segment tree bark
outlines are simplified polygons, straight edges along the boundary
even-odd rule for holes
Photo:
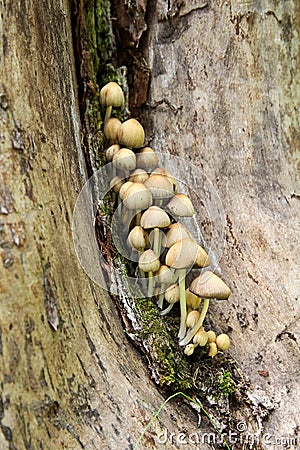
[[[95,68],[87,66],[83,92],[78,87],[83,68],[75,67],[74,46],[80,41],[73,35],[69,1],[45,2],[30,0],[26,2],[2,2],[0,118],[1,122],[0,225],[0,358],[1,362],[0,449],[57,449],[61,448],[110,449],[130,449],[165,398],[151,381],[144,359],[126,337],[116,306],[107,293],[89,280],[79,265],[72,242],[72,216],[78,192],[99,162],[93,152],[100,136],[95,130],[80,130],[89,124],[79,103],[97,80],[88,78]],[[196,160],[218,190],[225,208],[227,220],[227,241],[221,264],[224,275],[232,284],[234,294],[229,309],[223,312],[214,307],[212,322],[223,331],[226,322],[233,341],[233,353],[256,388],[252,394],[259,415],[260,403],[272,399],[270,408],[276,407],[268,419],[265,431],[294,437],[296,432],[298,374],[296,275],[297,259],[295,242],[298,196],[296,184],[297,117],[296,62],[297,52],[296,3],[291,1],[288,8],[261,10],[253,5],[241,7],[234,2],[214,5],[191,1],[192,8],[171,2],[168,12],[162,2],[148,2],[148,10],[142,8],[146,21],[136,19],[131,60],[135,60],[133,82],[142,70],[144,81],[131,97],[131,110],[139,115],[155,148]],[[166,406],[140,448],[166,448],[157,438],[166,429],[169,435],[197,430],[197,415],[179,401]],[[87,7],[107,7],[108,2],[79,2],[78,17],[85,21]],[[151,71],[151,86],[148,94],[149,69],[140,55],[148,60]],[[167,448],[181,448],[174,439]],[[261,376],[262,370],[270,372],[267,378]],[[203,228],[208,239],[212,230]],[[108,50],[107,61],[112,57]]]

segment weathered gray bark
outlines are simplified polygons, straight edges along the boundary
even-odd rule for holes
[[[131,448],[163,398],[151,382],[142,358],[126,338],[115,305],[106,292],[90,282],[78,264],[71,238],[71,220],[76,198],[86,178],[86,162],[82,153],[75,69],[69,5],[67,1],[49,3],[30,0],[21,4],[9,2],[1,3],[1,85],[0,264],[0,362],[1,366],[0,449],[56,449],[60,448],[113,449]],[[297,112],[296,65],[298,33],[296,4],[291,1],[275,8],[270,4],[265,11],[250,3],[242,7],[233,2],[208,5],[198,2],[180,8],[169,2],[176,16],[168,18],[162,1],[150,14],[148,28],[141,46],[147,49],[152,79],[143,121],[156,149],[196,159],[219,191],[227,216],[227,243],[221,263],[225,279],[230,281],[234,294],[227,312],[214,308],[213,324],[223,330],[225,321],[231,329],[233,353],[254,385],[260,386],[272,400],[276,408],[269,417],[265,430],[277,435],[295,436],[297,422],[297,368],[298,362],[296,308],[296,229],[298,195],[296,185]],[[162,413],[141,448],[167,448],[158,444],[157,435],[166,428],[170,434],[180,431],[198,431],[196,416],[185,407],[173,402]],[[142,68],[147,81],[149,70],[135,60],[136,74]],[[133,111],[147,97],[144,91],[132,106]],[[258,370],[269,370],[269,378],[260,377]],[[263,401],[263,394],[258,392],[259,401]],[[204,230],[209,240],[210,229]]]

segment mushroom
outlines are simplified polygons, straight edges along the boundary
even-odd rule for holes
[[[218,352],[217,346],[215,342],[211,342],[210,344],[209,342],[209,349],[208,356],[212,357],[216,356],[216,355]]]
[[[150,248],[140,255],[138,266],[139,264],[139,269],[144,272],[148,273],[148,297],[152,297],[153,289],[154,286],[153,273],[154,272],[158,271],[160,266],[160,262],[158,257]]]
[[[191,356],[194,352],[195,347],[194,344],[189,344],[185,347],[184,352],[187,356]]]
[[[141,124],[135,119],[129,119],[123,123],[119,129],[118,134],[118,142],[122,145],[129,148],[139,148],[143,145],[145,136],[144,134],[144,130]]]
[[[188,287],[186,290],[186,301],[187,307],[192,309],[194,310],[198,309],[201,303],[202,299],[197,296],[191,292],[190,291]]]
[[[175,285],[171,285],[165,292],[165,298],[169,305],[166,309],[161,312],[160,315],[163,316],[169,313],[173,307],[174,304],[180,300],[180,290],[178,285],[174,284]]]
[[[204,320],[209,306],[209,302],[211,298],[220,299],[226,299],[230,296],[231,292],[228,286],[216,275],[210,271],[206,271],[199,276],[195,279],[194,279],[189,288],[191,292],[200,297],[204,299],[203,304],[202,310],[198,321],[195,325],[180,342],[180,345],[184,346],[188,344],[193,337],[202,326]]]
[[[208,342],[209,343],[211,343],[216,341],[216,334],[213,330],[209,330],[208,332],[207,330]]]
[[[196,347],[196,345],[202,346],[204,346],[207,344],[208,340],[208,336],[205,330],[201,328],[197,332],[194,336],[193,339],[193,343]]]
[[[129,178],[129,181],[143,183],[149,178],[149,176],[145,170],[138,168],[131,173],[131,174]]]
[[[131,246],[132,247],[137,250],[141,252],[143,252],[145,248],[147,245],[148,239],[148,235],[146,231],[140,226],[135,226],[130,232],[128,236],[128,241]]]
[[[157,280],[161,287],[160,286],[159,298],[157,304],[160,309],[162,309],[163,305],[163,301],[166,287],[175,283],[176,279],[176,275],[174,273],[169,267],[165,265],[161,265],[158,271],[155,275],[157,278]]]
[[[133,151],[127,148],[121,148],[118,152],[114,154],[112,161],[113,164],[115,168],[125,173],[125,177],[127,176],[129,171],[135,169],[136,165],[136,157]]]
[[[150,176],[157,175],[161,175],[167,177],[168,179],[171,183],[173,187],[173,190],[174,194],[177,194],[178,190],[178,186],[177,182],[175,178],[167,169],[159,167],[158,167],[152,171],[150,175]]]
[[[105,116],[104,123],[110,118],[112,107],[123,107],[124,105],[124,95],[122,90],[120,86],[115,82],[109,82],[101,89],[100,94],[100,101],[101,105],[106,107],[106,112]]]
[[[116,199],[116,195],[120,190],[120,189],[124,183],[124,182],[119,176],[115,176],[110,182],[110,189],[113,189],[113,194],[112,199],[114,204]]]
[[[148,147],[144,147],[136,154],[137,160],[137,167],[143,169],[148,172],[150,172],[157,167],[158,163],[158,156],[152,148]]]
[[[151,192],[154,200],[158,200],[158,201],[160,205],[163,199],[171,197],[173,194],[173,188],[171,183],[168,179],[168,178],[161,175],[153,175],[148,178],[145,182],[145,184]]]
[[[106,160],[107,162],[111,162],[112,161],[115,154],[120,150],[120,146],[118,144],[114,144],[107,148],[106,153]]]
[[[118,131],[121,125],[121,121],[116,118],[110,118],[105,122],[104,129],[104,134],[108,142],[117,143],[117,141]]]
[[[219,335],[218,335],[215,342],[219,350],[226,351],[230,346],[230,339],[228,335],[224,333],[223,333]]]
[[[186,238],[193,239],[192,235],[186,227],[180,223],[174,223],[169,226],[167,231],[166,234],[166,247],[169,248],[175,243],[179,240]]]
[[[191,200],[184,194],[180,193],[175,195],[174,195],[170,201],[168,202],[167,207],[170,212],[176,216],[183,217],[189,217],[193,216],[194,212],[194,208],[192,203]]]
[[[152,203],[152,197],[151,193],[144,184],[140,183],[132,183],[130,187],[125,191],[124,198],[123,202],[125,207],[129,210],[137,212],[136,225],[139,225],[140,221],[141,214],[141,210],[149,208]]]
[[[147,209],[143,214],[141,218],[141,226],[145,229],[149,229],[154,228],[154,236],[153,249],[156,254],[160,256],[160,240],[159,229],[164,228],[170,225],[170,219],[168,215],[165,211],[160,208],[156,206],[152,206]],[[145,185],[146,187],[146,182]]]
[[[200,312],[196,310],[193,310],[189,312],[186,319],[186,326],[189,328],[193,328],[194,326],[197,322],[200,316]]]

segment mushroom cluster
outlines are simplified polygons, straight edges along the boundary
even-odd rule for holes
[[[111,117],[112,109],[125,106],[123,92],[117,83],[110,82],[101,89],[100,102],[106,109],[104,124],[104,134],[107,142],[106,159],[108,163],[112,163],[113,171],[110,187],[114,193],[118,207],[122,211],[120,219],[127,234],[125,238],[130,254],[135,256],[134,260],[138,262],[139,276],[144,288],[146,281],[146,296],[156,298],[161,315],[165,317],[172,309],[174,304],[178,302],[180,306],[179,345],[184,348],[185,355],[192,355],[197,346],[206,348],[208,356],[214,357],[218,352],[227,350],[230,345],[230,338],[224,333],[217,336],[213,330],[205,330],[203,325],[211,299],[228,299],[231,293],[229,287],[214,273],[208,268],[211,264],[209,255],[195,240],[190,232],[179,220],[183,217],[191,217],[195,214],[193,205],[187,194],[179,192],[176,180],[166,168],[158,167],[159,161],[157,153],[150,147],[145,144],[145,135],[143,127],[137,120],[132,118],[121,123],[118,119]],[[187,275],[193,269],[198,269],[200,273],[187,287]]]

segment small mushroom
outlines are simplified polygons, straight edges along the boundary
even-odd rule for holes
[[[160,284],[160,289],[158,303],[157,303],[159,308],[162,309],[163,305],[163,301],[166,287],[171,285],[175,283],[176,279],[176,275],[174,273],[169,267],[165,265],[161,265],[158,272],[157,271],[155,275],[159,284]]]
[[[153,272],[159,271],[160,263],[158,256],[150,249],[149,249],[140,255],[138,266],[139,264],[139,269],[144,272],[148,273],[148,297],[152,297],[154,285],[153,278]]]
[[[113,158],[112,162],[115,168],[125,173],[126,177],[130,171],[136,168],[136,159],[135,155],[133,151],[127,148],[121,148],[113,157]]]
[[[150,172],[157,167],[158,163],[158,156],[152,148],[148,147],[144,147],[136,154],[137,160],[137,167],[143,169],[148,172]]]
[[[153,248],[154,252],[158,255],[160,254],[160,238],[159,229],[164,228],[170,225],[170,219],[168,215],[165,211],[160,208],[156,206],[152,206],[147,209],[143,214],[141,218],[141,226],[145,229],[149,229],[154,228],[154,237]]]
[[[165,298],[169,305],[166,309],[161,312],[161,316],[163,316],[169,313],[173,307],[174,304],[180,300],[180,290],[178,285],[174,284],[175,285],[171,285],[165,292]]]
[[[166,234],[166,247],[169,248],[175,243],[180,240],[186,238],[193,239],[192,235],[186,227],[180,223],[174,223],[169,226],[167,231]]]
[[[129,119],[124,122],[119,129],[118,134],[118,140],[119,144],[131,149],[134,148],[139,148],[143,145],[145,136],[144,134],[144,130],[141,124],[135,119]]]
[[[196,310],[193,310],[189,312],[186,319],[186,326],[189,328],[193,328],[194,326],[197,322],[200,316],[200,312]]]
[[[208,332],[207,330],[208,342],[209,343],[211,343],[216,341],[216,334],[213,330],[209,330]]]
[[[144,184],[140,183],[132,183],[132,185],[125,191],[123,203],[125,207],[129,210],[134,211],[137,213],[136,221],[136,225],[139,225],[140,221],[141,214],[141,210],[148,208],[152,203],[152,197],[151,193]]]
[[[120,86],[115,82],[109,82],[101,89],[100,94],[100,101],[101,105],[106,107],[106,112],[104,122],[106,122],[110,117],[112,109],[112,107],[123,107],[124,105],[124,95],[122,90]]]
[[[150,175],[150,176],[157,175],[161,175],[167,177],[168,179],[171,183],[173,187],[173,190],[174,194],[177,194],[178,190],[178,186],[177,182],[175,178],[167,169],[159,167],[158,167],[152,171]]]
[[[151,192],[154,200],[158,200],[159,204],[163,199],[171,197],[173,194],[173,188],[171,183],[168,179],[168,178],[161,175],[152,175],[154,176],[151,176],[145,181],[145,185]]]
[[[106,160],[107,162],[111,162],[112,161],[115,154],[120,150],[120,146],[117,144],[112,144],[106,151]]]
[[[191,201],[185,194],[180,193],[175,195],[174,195],[167,205],[168,210],[174,215],[180,217],[190,217],[194,215],[194,209],[193,205]]]
[[[105,122],[104,129],[104,134],[108,142],[114,143],[118,143],[117,142],[118,131],[121,125],[121,121],[116,118],[110,118]]]
[[[129,181],[141,183],[144,183],[149,177],[149,176],[145,170],[137,168],[131,174],[129,178]]]
[[[140,226],[135,226],[130,232],[128,236],[128,241],[131,246],[135,249],[141,252],[143,252],[146,246],[147,246],[148,238],[147,232]]]
[[[224,333],[223,333],[219,335],[218,335],[215,341],[218,349],[224,351],[228,350],[228,349],[230,346],[230,339],[228,335]]]
[[[185,347],[184,352],[187,356],[191,356],[194,352],[195,347],[194,344],[189,344]]]
[[[209,342],[209,349],[208,356],[212,357],[212,358],[217,355],[218,351],[218,350],[217,346],[215,342],[211,342],[210,344]]]
[[[196,347],[196,345],[202,346],[204,346],[206,345],[208,341],[208,337],[206,331],[203,329],[199,329],[195,335],[194,335],[193,339],[193,343]]]
[[[115,176],[110,182],[110,189],[113,189],[115,193],[119,193],[121,187],[124,183],[124,179],[123,181],[119,176]]]

